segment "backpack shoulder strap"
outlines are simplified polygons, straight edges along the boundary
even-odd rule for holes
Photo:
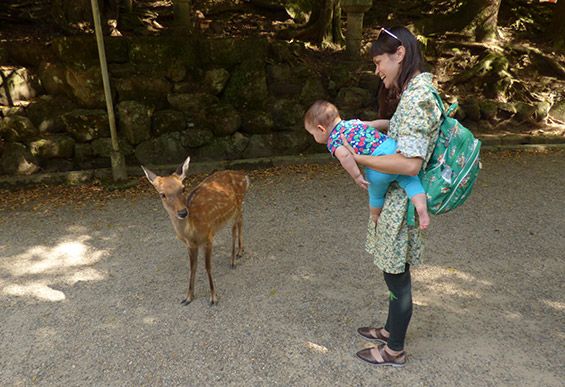
[[[434,87],[430,87],[432,93],[441,112],[443,117],[447,117],[447,112],[445,109],[443,102],[439,93]]]

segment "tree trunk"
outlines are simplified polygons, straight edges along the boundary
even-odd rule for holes
[[[177,25],[180,29],[185,30],[191,31],[193,29],[192,22],[192,4],[191,0],[174,0],[174,9],[175,21]]]
[[[501,2],[501,0],[472,0],[468,3],[471,10],[477,10],[474,18],[463,30],[464,32],[468,32],[474,35],[477,42],[484,42],[497,39],[497,30],[498,14]]]
[[[559,0],[554,11],[553,18],[548,30],[548,36],[552,37],[554,47],[558,49],[565,49],[565,0]]]
[[[340,0],[318,0],[313,6],[311,15],[307,24],[303,27],[293,31],[288,30],[281,32],[281,37],[286,38],[295,38],[311,42],[321,46],[336,45],[343,45],[345,40],[342,29],[341,20],[341,11]]]
[[[446,32],[447,31],[460,31],[470,36],[474,37],[476,41],[481,42],[496,39],[496,33],[498,16],[501,0],[467,0],[458,11],[454,13],[430,18],[426,18],[415,24],[416,28],[425,34]]]

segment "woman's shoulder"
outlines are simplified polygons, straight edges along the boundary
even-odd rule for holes
[[[428,72],[424,72],[417,75],[410,80],[405,90],[402,94],[402,98],[409,98],[417,96],[422,99],[429,99],[433,100],[434,97],[432,91],[434,88],[433,81],[433,75]]]

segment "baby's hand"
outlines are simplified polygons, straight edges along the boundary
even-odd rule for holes
[[[363,175],[361,174],[360,174],[355,178],[354,179],[355,183],[365,190],[368,190],[369,182],[365,180]]]

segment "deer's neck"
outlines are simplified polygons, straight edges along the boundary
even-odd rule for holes
[[[177,235],[178,239],[186,241],[191,238],[191,233],[192,229],[190,219],[190,215],[183,219],[179,219],[174,212],[167,211],[171,222],[175,231]]]

